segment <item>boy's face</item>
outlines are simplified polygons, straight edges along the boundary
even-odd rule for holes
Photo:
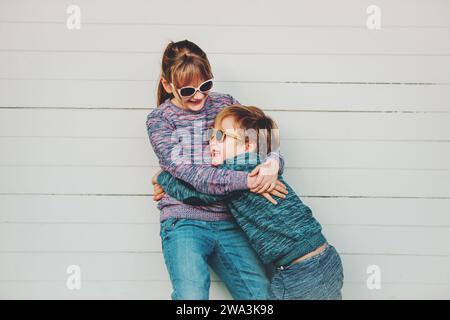
[[[226,133],[222,141],[218,141],[214,135],[209,142],[210,152],[211,150],[212,165],[219,166],[217,165],[223,164],[226,159],[234,157],[238,155],[247,151],[251,151],[252,148],[242,140],[244,137],[244,130],[235,128],[235,122],[233,117],[227,117],[222,120],[221,124],[215,124],[215,129],[219,129]],[[232,136],[238,136],[242,139],[240,140]]]

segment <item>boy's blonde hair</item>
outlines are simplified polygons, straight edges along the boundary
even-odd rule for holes
[[[236,129],[251,130],[253,129],[256,134],[257,153],[261,155],[265,151],[268,153],[278,150],[280,144],[279,129],[275,122],[259,108],[255,106],[247,106],[237,104],[224,107],[216,117],[214,122],[216,126],[220,126],[222,120],[228,117],[232,117],[237,125]],[[246,142],[249,141],[249,136],[245,133],[245,138]]]

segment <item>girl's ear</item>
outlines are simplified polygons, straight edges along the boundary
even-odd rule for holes
[[[161,76],[160,80],[166,92],[170,94],[173,93],[173,89],[169,82],[163,77]]]

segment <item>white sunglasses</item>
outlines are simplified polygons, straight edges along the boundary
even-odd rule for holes
[[[178,92],[181,97],[190,97],[192,96],[198,91],[204,94],[208,92],[212,89],[213,84],[212,77],[211,79],[207,80],[202,83],[197,87],[190,86],[186,86],[179,89],[176,89],[172,82],[171,84],[172,88]]]

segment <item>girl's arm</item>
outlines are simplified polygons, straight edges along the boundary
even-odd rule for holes
[[[215,168],[208,164],[183,163],[183,160],[172,159],[172,155],[178,155],[177,151],[182,145],[173,134],[176,128],[161,114],[152,112],[147,119],[147,129],[151,144],[159,160],[160,167],[175,177],[189,183],[198,191],[204,193],[218,195],[224,195],[237,190],[244,190],[248,189],[247,180],[247,173],[242,171],[237,171]]]
[[[273,151],[268,154],[268,158],[273,159],[278,161],[279,165],[279,169],[278,173],[279,175],[283,175],[284,171],[284,167],[285,163],[284,158],[279,151],[280,150],[275,150],[277,151]]]

